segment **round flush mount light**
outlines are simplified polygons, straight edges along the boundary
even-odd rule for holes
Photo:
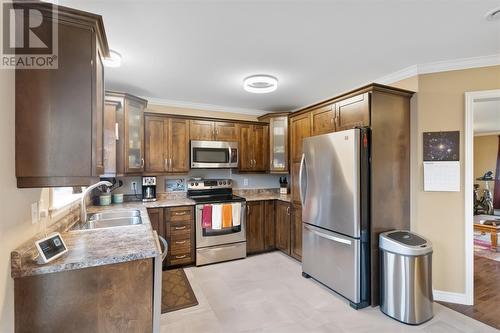
[[[106,58],[103,60],[104,66],[109,67],[120,67],[121,65],[122,58],[121,54],[114,50],[110,50],[110,56],[107,58]]]
[[[255,93],[268,93],[272,92],[276,90],[278,85],[278,79],[274,76],[262,74],[253,75],[246,77],[243,81],[244,85],[244,89],[248,92]]]
[[[500,7],[498,7],[488,12],[487,13],[485,16],[486,20],[491,21],[496,21],[500,20]]]

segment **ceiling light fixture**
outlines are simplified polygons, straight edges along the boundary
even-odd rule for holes
[[[121,65],[122,58],[121,54],[113,50],[110,50],[110,55],[109,57],[104,59],[103,62],[104,66],[109,67],[120,67]]]
[[[278,79],[274,76],[262,74],[252,75],[245,78],[243,82],[244,84],[244,88],[247,92],[256,93],[268,93],[272,92],[276,90],[278,85]]]
[[[500,18],[500,7],[498,7],[488,12],[485,16],[486,20],[490,21],[499,20]]]

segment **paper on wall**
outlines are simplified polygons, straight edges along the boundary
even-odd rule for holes
[[[460,161],[438,161],[436,162],[424,162],[424,191],[460,192]]]

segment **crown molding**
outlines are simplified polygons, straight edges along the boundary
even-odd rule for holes
[[[450,71],[484,67],[500,65],[500,54],[493,54],[493,55],[456,59],[414,65],[381,77],[373,82],[384,84],[389,84],[418,75]]]
[[[147,100],[149,105],[155,105],[171,107],[186,108],[200,110],[205,111],[209,111],[231,113],[259,116],[273,112],[264,110],[252,109],[233,107],[229,107],[217,105],[209,104],[188,102],[184,101],[164,99],[143,96],[141,97]]]

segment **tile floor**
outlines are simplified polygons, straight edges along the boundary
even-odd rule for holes
[[[161,332],[176,333],[187,332],[191,333],[234,332],[268,332],[272,333],[317,332],[355,333],[360,332],[421,332],[431,333],[498,332],[497,330],[438,304],[434,306],[435,318],[420,326],[413,327],[399,323],[387,317],[376,308],[368,308],[357,311],[351,309],[346,301],[326,288],[310,279],[306,279],[301,276],[301,267],[298,262],[278,252],[273,252],[254,256],[241,260],[201,267],[186,268],[186,272],[199,302],[198,306],[163,314],[161,320]]]

